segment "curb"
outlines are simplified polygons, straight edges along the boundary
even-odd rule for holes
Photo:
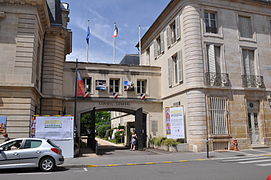
[[[78,168],[95,167],[109,167],[126,166],[130,166],[147,165],[151,165],[166,164],[170,164],[183,163],[197,161],[203,161],[212,160],[210,159],[195,159],[191,160],[186,160],[170,161],[154,162],[137,163],[133,163],[117,164],[106,164],[102,165],[86,164],[80,164],[66,165],[62,165],[58,167],[71,168]]]

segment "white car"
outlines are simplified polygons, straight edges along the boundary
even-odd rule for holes
[[[62,150],[56,145],[49,140],[45,139],[33,138],[16,138],[18,139],[13,139],[6,142],[0,144],[0,169],[13,168],[39,167],[41,171],[52,171],[56,166],[64,163],[64,158],[62,154]]]

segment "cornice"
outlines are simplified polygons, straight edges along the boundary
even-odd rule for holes
[[[46,0],[0,0],[0,4],[20,5],[25,5],[36,6],[38,14],[39,14],[43,29],[47,29],[50,25],[50,20],[48,12],[47,4]]]

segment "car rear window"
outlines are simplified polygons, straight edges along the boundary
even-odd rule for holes
[[[47,140],[47,141],[51,146],[56,147],[60,147],[58,146],[51,141],[52,140]]]
[[[39,147],[42,143],[42,141],[38,140],[26,140],[25,143],[24,148],[35,148]]]

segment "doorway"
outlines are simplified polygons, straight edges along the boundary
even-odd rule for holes
[[[249,135],[251,140],[251,144],[258,144],[260,143],[259,132],[258,118],[259,114],[259,102],[257,101],[249,101],[248,104],[248,125]]]

